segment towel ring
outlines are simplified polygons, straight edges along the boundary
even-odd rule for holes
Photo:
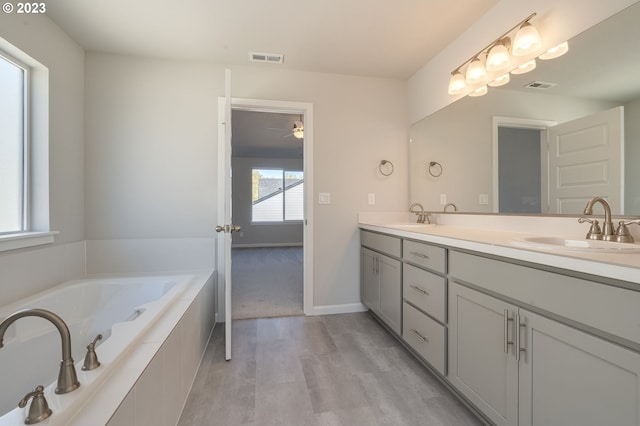
[[[443,169],[442,165],[440,163],[433,161],[432,160],[429,164],[428,171],[429,174],[434,177],[438,177],[442,175]],[[435,173],[434,171],[435,168]]]
[[[394,166],[392,162],[387,160],[381,160],[381,161],[378,168],[379,168],[380,173],[384,176],[390,176],[394,171]],[[384,171],[383,169],[387,164],[390,165],[390,170]],[[387,169],[389,169],[388,166]]]

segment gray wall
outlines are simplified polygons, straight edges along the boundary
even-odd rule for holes
[[[541,213],[541,137],[540,130],[499,127],[498,133],[499,201],[499,213]]]
[[[285,223],[279,224],[252,224],[252,177],[251,172],[253,168],[282,168],[286,170],[303,170],[302,158],[296,159],[253,158],[244,157],[232,157],[232,164],[233,175],[232,182],[232,221],[234,225],[240,225],[242,229],[241,233],[232,234],[234,247],[251,246],[284,246],[303,245],[303,227],[302,223],[289,224]]]

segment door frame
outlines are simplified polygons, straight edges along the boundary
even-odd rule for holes
[[[304,129],[303,148],[304,198],[303,253],[303,310],[305,315],[313,315],[313,296],[314,292],[313,273],[313,193],[313,104],[306,102],[285,101],[243,98],[237,98],[231,97],[231,110],[278,113],[299,114],[303,116]],[[223,250],[217,250],[217,259],[218,282],[224,282],[225,267]],[[218,194],[218,217],[224,217],[224,199],[223,194]],[[225,307],[220,303],[217,318],[225,318]],[[218,286],[218,300],[224,300],[224,286]],[[225,142],[218,137],[218,145]]]
[[[548,146],[547,135],[547,129],[557,124],[557,121],[497,116],[492,116],[492,172],[493,200],[492,204],[494,213],[499,213],[499,172],[498,168],[499,132],[499,127],[507,127],[525,129],[533,129],[541,131],[541,139],[540,143],[541,155],[541,198],[542,214],[548,209],[548,190],[547,186],[548,182],[548,176],[546,172],[548,168],[548,154],[547,150]]]

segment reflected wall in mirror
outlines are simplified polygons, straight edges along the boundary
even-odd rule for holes
[[[443,211],[441,201],[452,202],[463,212],[504,213],[581,214],[588,198],[604,194],[611,201],[613,214],[640,215],[640,51],[636,44],[640,37],[640,2],[636,4],[593,27],[569,41],[570,49],[565,56],[549,61],[538,60],[538,68],[530,73],[514,76],[507,86],[492,89],[483,97],[466,97],[412,125],[410,133],[410,201],[422,203],[429,211]],[[608,130],[599,148],[582,130],[571,130],[571,137],[552,140],[567,140],[572,149],[578,149],[573,144],[588,144],[581,151],[591,155],[597,148],[619,162],[597,159],[581,159],[582,163],[561,168],[547,152],[548,126],[559,125],[556,130],[570,127],[570,122],[601,113],[607,110],[620,110],[624,124],[620,134],[620,153],[616,152]],[[526,137],[516,134],[514,141],[523,143],[521,147],[503,147],[517,156],[505,161],[507,154],[503,149],[502,162],[499,153],[498,134],[519,128],[537,128],[541,142],[538,155],[531,134]],[[442,163],[443,173],[438,178],[427,173],[430,161]],[[545,89],[524,87],[533,82],[552,83]],[[619,189],[606,189],[602,180],[618,185]],[[537,158],[538,174],[527,160]],[[553,152],[568,149],[561,143],[560,148],[551,143]],[[606,191],[618,192],[618,196],[606,195]],[[511,173],[510,177],[501,180],[498,176]],[[530,173],[525,178],[519,171]]]

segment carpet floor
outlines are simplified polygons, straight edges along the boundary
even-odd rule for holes
[[[232,250],[232,319],[245,319],[303,315],[303,247],[285,247],[283,248],[236,248]]]

